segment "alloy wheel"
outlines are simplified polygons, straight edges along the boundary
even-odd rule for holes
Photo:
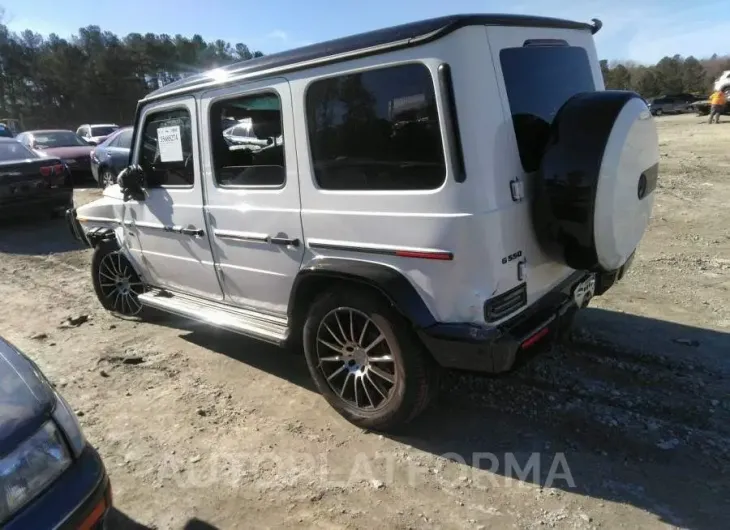
[[[102,188],[106,188],[114,184],[115,182],[115,178],[113,174],[111,171],[105,170],[102,175]]]
[[[317,352],[319,367],[332,391],[342,400],[365,412],[370,412],[381,409],[391,399],[397,380],[396,363],[391,346],[382,330],[373,319],[364,313],[353,308],[339,307],[329,312],[321,321],[317,333]]]
[[[121,252],[115,251],[104,255],[100,262],[98,270],[98,279],[103,296],[110,301],[113,311],[130,316],[137,315],[141,311],[142,306],[137,297],[144,292],[144,285],[128,260]]]

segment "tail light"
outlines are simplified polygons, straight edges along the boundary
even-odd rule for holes
[[[42,166],[40,169],[40,174],[44,177],[49,177],[53,174],[53,170],[54,166]]]

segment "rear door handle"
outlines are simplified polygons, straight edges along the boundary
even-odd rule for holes
[[[299,239],[295,238],[294,239],[279,237],[271,237],[268,239],[269,243],[277,245],[288,246],[298,247],[300,243]]]
[[[180,231],[181,234],[197,237],[201,237],[204,235],[204,231],[202,229],[198,229],[193,227],[194,228],[182,228]]]

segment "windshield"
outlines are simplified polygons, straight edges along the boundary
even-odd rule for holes
[[[18,142],[0,142],[0,162],[5,162],[21,160],[32,158],[38,158],[38,155],[37,155]]]
[[[57,131],[55,132],[45,132],[33,134],[34,142],[34,146],[40,149],[61,147],[84,146],[88,146],[88,144],[71,131]]]
[[[115,126],[92,126],[91,129],[91,136],[95,137],[102,136],[106,136],[110,134],[119,128]]]
[[[539,167],[542,154],[550,132],[550,126],[557,112],[567,100],[578,93],[596,91],[590,62],[585,49],[578,47],[561,46],[535,47],[528,46],[519,48],[507,48],[500,51],[500,59],[522,165],[526,172],[536,171]]]

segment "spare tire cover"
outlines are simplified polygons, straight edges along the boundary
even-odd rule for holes
[[[655,123],[644,101],[637,93],[623,91],[602,91],[575,95],[558,112],[551,126],[550,136],[541,162],[540,191],[538,196],[540,217],[535,220],[542,234],[548,234],[547,245],[553,248],[558,244],[566,264],[574,269],[610,272],[620,269],[636,249],[649,224],[658,174],[658,138]]]

